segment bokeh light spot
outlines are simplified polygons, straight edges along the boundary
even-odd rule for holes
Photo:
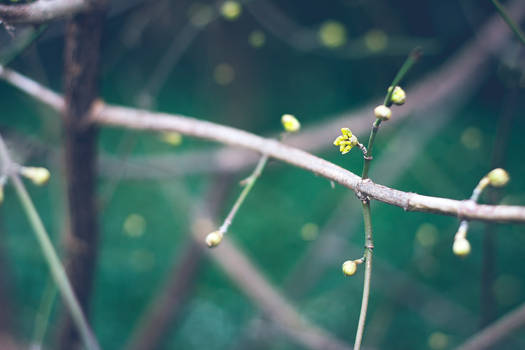
[[[441,332],[433,332],[429,337],[428,342],[429,348],[437,350],[444,349],[448,346],[449,342],[449,337],[445,334]]]
[[[221,6],[220,10],[223,17],[228,20],[232,21],[237,19],[240,15],[242,11],[242,8],[239,2],[235,1],[225,1]]]
[[[257,30],[250,32],[249,39],[249,41],[250,45],[256,48],[259,48],[265,45],[266,39],[264,32]]]
[[[146,221],[142,215],[138,214],[130,214],[125,220],[123,225],[123,229],[125,234],[131,237],[138,237],[142,236],[145,232],[146,228]]]
[[[318,225],[314,223],[307,223],[302,226],[301,231],[301,238],[307,241],[312,241],[316,239],[318,237],[319,229]]]
[[[320,28],[319,33],[319,39],[323,45],[329,48],[336,48],[341,46],[346,43],[346,30],[343,24],[337,21],[330,20],[323,23]]]
[[[435,245],[437,241],[438,235],[438,229],[434,225],[427,223],[423,223],[425,224],[420,225],[416,232],[416,239],[419,244],[424,247],[431,247]]]
[[[469,127],[465,129],[461,135],[461,141],[464,146],[468,149],[472,150],[479,149],[481,145],[482,138],[482,134],[481,130],[475,127]]]
[[[388,43],[388,36],[382,30],[376,29],[372,29],[365,34],[364,38],[366,47],[372,52],[378,52],[383,51],[386,47]]]
[[[233,68],[230,64],[225,63],[221,63],[216,66],[213,73],[216,83],[224,86],[229,84],[234,80],[235,76],[235,72]]]

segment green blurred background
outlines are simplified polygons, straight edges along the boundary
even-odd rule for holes
[[[279,132],[281,114],[293,113],[316,138],[315,129],[337,116],[379,100],[409,52],[421,45],[424,55],[402,84],[408,88],[426,79],[469,43],[496,12],[489,1],[276,1],[254,0],[221,14],[220,2],[160,1],[113,2],[103,37],[101,72],[101,95],[107,102],[193,116],[268,136]],[[101,163],[98,181],[101,231],[100,251],[90,312],[95,333],[105,349],[123,349],[167,279],[183,270],[196,220],[208,212],[210,192],[223,191],[214,219],[218,226],[241,190],[237,183],[250,173],[250,167],[223,169],[219,174],[202,162],[202,154],[212,155],[224,146],[185,137],[176,146],[154,133],[101,128],[99,142]],[[521,225],[488,225],[474,221],[469,229],[472,254],[463,260],[453,255],[450,247],[459,222],[456,218],[420,213],[406,213],[396,207],[373,202],[375,257],[370,306],[364,344],[367,349],[449,349],[525,301],[525,227]],[[362,270],[348,279],[339,272],[342,261],[361,257],[363,240],[360,206],[352,192],[302,170],[272,160],[239,212],[227,236],[306,319],[349,344],[353,344],[361,300]],[[524,50],[514,37],[503,49],[488,57],[470,91],[458,91],[459,101],[446,100],[398,123],[384,123],[377,138],[371,179],[400,190],[456,199],[467,199],[480,178],[496,165],[505,167],[513,179],[504,190],[488,190],[480,200],[525,205],[524,159]],[[157,348],[162,349],[302,349],[299,343],[285,334],[214,261],[196,249],[196,270],[186,282],[187,293]],[[0,127],[17,159],[24,164],[47,166],[53,177],[46,187],[27,186],[58,248],[67,221],[61,153],[61,119],[50,110],[2,81],[0,88],[2,111]],[[8,185],[1,211],[0,267],[4,326],[19,342],[30,344],[49,280],[48,270],[13,189]],[[56,91],[62,91],[63,25],[56,22],[10,66]],[[318,140],[314,153],[359,174],[362,161],[358,151],[342,156],[329,140]],[[52,350],[61,307],[53,306],[44,346]],[[516,334],[499,344],[497,349],[524,349],[525,335]],[[2,51],[7,51],[29,28],[19,28],[13,36],[2,32]],[[177,167],[176,156],[190,157],[183,170]],[[165,164],[149,160],[162,154]],[[394,109],[394,120],[403,107]],[[341,127],[353,127],[350,119]],[[358,135],[365,141],[367,131]]]

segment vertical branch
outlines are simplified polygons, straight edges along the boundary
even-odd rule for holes
[[[84,120],[91,105],[97,96],[100,44],[104,16],[105,0],[97,0],[97,6],[88,13],[76,15],[67,23],[65,49],[65,109],[64,116],[65,162],[70,226],[65,238],[66,268],[76,294],[84,311],[88,309],[97,252],[98,230],[94,188],[96,173],[95,165],[96,157],[96,129],[92,126],[85,126]],[[70,350],[78,347],[78,334],[66,315],[59,330],[59,349]]]

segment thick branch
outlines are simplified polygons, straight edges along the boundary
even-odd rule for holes
[[[376,184],[370,180],[362,181],[360,177],[353,173],[334,164],[306,152],[271,139],[267,139],[241,130],[209,122],[183,116],[151,112],[129,108],[106,105],[99,101],[93,115],[92,121],[101,125],[117,126],[141,130],[164,131],[176,131],[183,134],[249,149],[304,169],[333,181],[353,190],[358,191],[374,199],[403,208],[408,211],[416,211],[436,213],[474,220],[518,222],[525,222],[525,207],[519,206],[503,206],[481,205],[467,201],[461,201],[443,198],[426,196],[400,191]]]
[[[10,24],[25,23],[40,23],[75,14],[90,9],[95,1],[85,0],[39,0],[32,3],[17,5],[0,5],[0,19],[5,22]]]

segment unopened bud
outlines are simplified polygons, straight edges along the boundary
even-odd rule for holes
[[[402,105],[405,103],[406,99],[406,94],[404,90],[399,86],[396,86],[393,90],[391,97],[392,104],[393,103],[397,105]],[[389,91],[393,88],[391,87],[390,86]]]
[[[489,180],[491,185],[495,187],[500,187],[504,186],[508,183],[509,179],[509,175],[508,174],[504,169],[500,168],[496,168],[489,172],[487,176]]]
[[[223,236],[222,232],[218,231],[215,231],[208,234],[205,239],[206,244],[211,248],[218,246],[222,240]]]
[[[25,177],[32,181],[34,184],[39,186],[44,184],[47,183],[50,177],[50,173],[48,169],[41,167],[22,167],[20,171],[20,174]]]
[[[285,131],[290,132],[296,132],[300,129],[301,125],[299,121],[296,118],[296,117],[290,114],[283,114],[281,118],[281,122]]]
[[[384,105],[379,105],[374,109],[374,113],[376,117],[376,118],[380,119],[384,121],[389,120],[391,117],[392,113],[390,108]]]
[[[351,260],[348,260],[344,262],[342,266],[342,271],[346,276],[350,276],[354,275],[357,269],[357,264],[355,261]]]
[[[460,239],[455,239],[453,245],[453,251],[455,255],[463,257],[469,254],[471,250],[471,246],[469,242],[466,238],[458,238]]]

